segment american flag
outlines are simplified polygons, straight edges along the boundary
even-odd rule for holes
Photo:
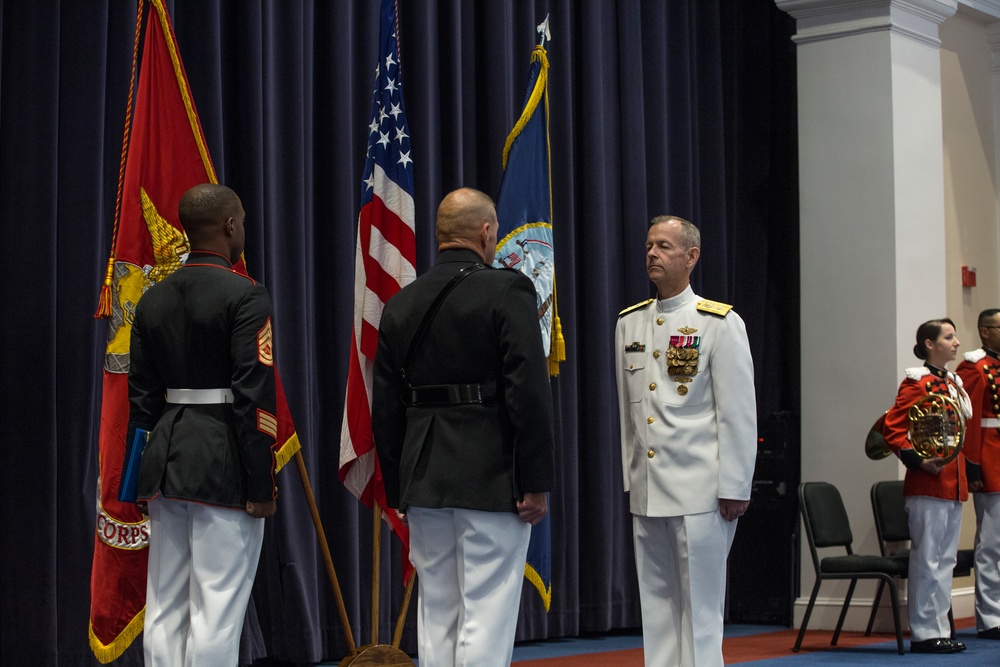
[[[398,40],[398,12],[395,0],[382,0],[378,59],[368,135],[368,150],[362,178],[362,194],[356,247],[354,324],[341,439],[339,476],[344,485],[369,508],[376,502],[385,509],[385,494],[374,445],[371,423],[371,390],[379,324],[384,305],[397,291],[415,279],[414,186],[409,134],[404,111]],[[385,515],[404,544],[408,546],[408,531],[391,512]],[[408,573],[408,559],[404,558],[404,567]]]

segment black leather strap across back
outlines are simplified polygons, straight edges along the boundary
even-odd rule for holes
[[[487,268],[484,264],[478,263],[465,267],[453,276],[449,282],[440,291],[419,325],[411,342],[401,370],[402,376],[408,387],[412,388],[409,382],[407,373],[415,353],[429,326],[444,300],[459,282],[476,271],[483,270]]]

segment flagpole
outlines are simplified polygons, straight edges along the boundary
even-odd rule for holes
[[[371,638],[371,643],[352,650],[350,654],[340,662],[341,667],[412,667],[413,663],[407,654],[398,648],[402,632],[402,628],[412,589],[415,575],[411,576],[407,586],[392,646],[378,643],[379,627],[380,575],[380,550],[382,523],[382,509],[378,501],[373,501],[373,532]]]
[[[330,581],[349,649],[349,655],[353,655],[357,650],[339,583],[323,527],[301,451],[300,449],[294,456],[302,484],[303,489],[319,541],[319,545]]]
[[[401,608],[397,621],[395,632],[393,638],[392,646],[398,648],[400,644],[406,617],[414,586],[415,580],[417,576],[416,572],[414,571],[407,582],[402,603]]]
[[[373,510],[373,561],[372,584],[372,645],[378,645],[380,606],[380,539],[382,528],[381,506],[375,500]],[[413,590],[416,576],[414,571],[406,584],[400,611],[398,616],[391,646],[395,649],[399,647],[407,613]]]
[[[373,501],[373,551],[371,620],[371,645],[378,645],[379,625],[380,574],[381,508],[378,501]]]

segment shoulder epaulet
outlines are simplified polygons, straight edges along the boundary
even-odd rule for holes
[[[619,318],[629,313],[643,308],[654,302],[652,298],[633,305],[623,310],[619,314]]]
[[[732,305],[726,304],[705,299],[701,299],[696,305],[697,310],[725,317],[729,313],[732,308]]]
[[[905,369],[905,373],[906,377],[910,379],[915,381],[920,379],[926,375],[930,374],[930,370],[924,366],[920,366],[916,367],[912,367]]]
[[[963,355],[963,358],[967,361],[971,363],[975,363],[981,360],[986,357],[986,353],[984,349],[980,348],[975,350],[968,352]]]

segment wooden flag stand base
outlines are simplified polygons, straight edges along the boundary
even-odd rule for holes
[[[374,503],[372,593],[372,644],[357,647],[354,640],[338,580],[301,451],[297,451],[294,456],[314,525],[349,649],[348,655],[339,662],[341,667],[396,666],[414,666],[413,662],[406,653],[399,649],[403,627],[417,573],[412,573],[407,583],[401,608],[397,621],[392,645],[378,644],[378,635],[380,573],[381,509],[378,503]]]
[[[358,648],[355,656],[345,658],[338,664],[342,667],[395,666],[407,666],[412,667],[414,663],[407,654],[395,647],[383,644],[381,645],[367,645]]]

